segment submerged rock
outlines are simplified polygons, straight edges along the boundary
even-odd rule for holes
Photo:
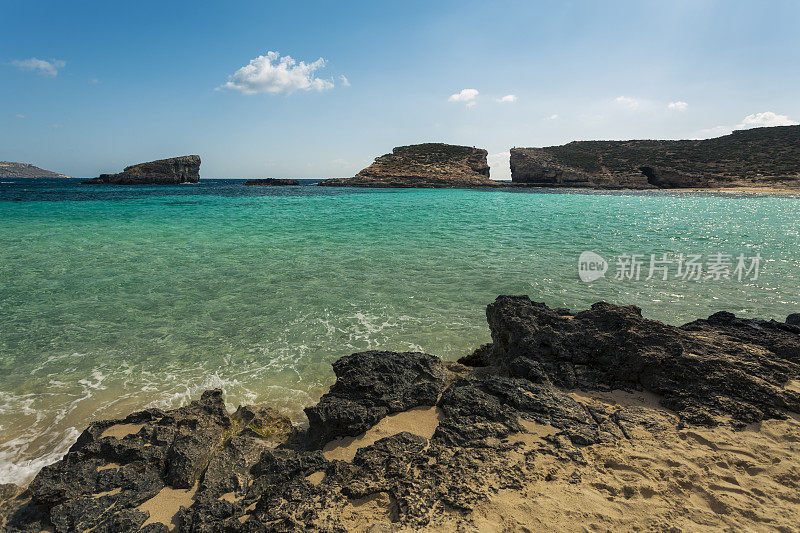
[[[121,173],[113,174],[102,174],[98,177],[82,182],[86,184],[111,184],[128,185],[151,184],[170,184],[197,183],[199,179],[199,171],[201,160],[198,155],[188,155],[138,164],[126,167]]]
[[[301,184],[298,180],[289,179],[267,178],[262,179],[252,179],[245,181],[244,185],[249,186],[296,186]]]
[[[373,164],[359,172],[354,178],[335,178],[322,181],[318,185],[325,186],[377,187],[420,188],[453,188],[498,187],[508,186],[508,184],[489,179],[489,167],[487,163],[487,151],[483,149],[439,143],[427,143],[415,145],[396,147],[391,153],[378,157]]]
[[[502,492],[514,491],[526,502],[537,502],[524,495],[529,487],[562,481],[583,490],[604,490],[613,497],[653,496],[653,488],[626,484],[619,492],[605,483],[580,484],[582,475],[616,469],[631,477],[632,469],[607,454],[640,441],[664,447],[682,438],[714,451],[714,445],[699,433],[702,425],[755,422],[800,410],[800,394],[787,383],[800,377],[800,327],[773,321],[739,319],[725,312],[677,328],[643,318],[638,308],[599,303],[580,313],[551,309],[526,297],[501,296],[486,309],[493,341],[464,362],[483,365],[473,370],[424,353],[375,351],[352,354],[333,363],[337,380],[316,406],[308,407],[309,429],[299,431],[284,416],[266,406],[246,406],[229,415],[219,390],[206,391],[199,400],[175,410],[148,409],[119,420],[92,423],[62,460],[43,469],[24,493],[16,486],[0,486],[0,529],[7,531],[185,531],[345,531],[370,525],[388,530],[403,528],[482,529],[473,512]],[[366,438],[379,421],[396,417],[413,422],[381,438]],[[662,406],[599,399],[612,392],[634,398],[648,391],[657,394]],[[415,428],[414,415],[422,409],[435,410],[436,428]],[[679,492],[698,482],[695,463],[677,478]],[[655,472],[653,484],[678,472],[670,451],[663,470]],[[786,502],[760,492],[759,501],[781,506]],[[764,468],[744,461],[741,467],[756,475]],[[330,455],[330,449],[345,446],[353,453]],[[779,473],[791,486],[791,465]],[[715,486],[733,478],[726,468]],[[749,506],[736,516],[750,521]],[[705,526],[719,522],[701,516]],[[560,513],[581,513],[561,506]]]

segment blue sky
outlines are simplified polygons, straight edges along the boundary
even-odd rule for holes
[[[350,176],[396,145],[436,141],[477,146],[489,149],[493,178],[508,176],[506,153],[511,146],[546,146],[580,139],[691,138],[715,136],[742,127],[800,122],[800,1],[726,1],[362,2],[57,2],[0,0],[0,160],[22,161],[79,177],[117,171],[128,164],[181,154],[201,154],[203,177],[321,177]]]

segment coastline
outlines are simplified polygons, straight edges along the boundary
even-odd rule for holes
[[[0,492],[0,524],[9,532],[37,529],[110,531],[219,529],[234,531],[332,529],[366,531],[375,524],[388,529],[519,528],[566,531],[592,523],[614,529],[671,524],[681,527],[789,527],[800,518],[800,506],[780,496],[799,482],[800,460],[792,449],[800,434],[800,363],[793,354],[800,346],[800,326],[718,313],[677,328],[643,318],[637,307],[598,303],[579,313],[549,308],[524,297],[501,296],[486,309],[493,342],[456,364],[419,352],[362,352],[341,358],[332,365],[338,380],[316,405],[307,408],[309,428],[297,428],[270,406],[244,406],[231,413],[225,409],[222,390],[207,390],[200,399],[174,410],[147,409],[116,420],[96,422],[81,434],[65,459],[43,469],[26,490],[5,485]],[[724,385],[738,379],[736,390]]]

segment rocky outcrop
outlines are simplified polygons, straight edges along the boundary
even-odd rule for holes
[[[512,148],[510,152],[512,182],[533,186],[554,187],[630,188],[710,188],[731,187],[800,188],[800,126],[783,126],[736,131],[729,135],[709,140],[682,140],[578,141],[559,146],[540,148]]]
[[[415,145],[396,147],[391,153],[378,157],[373,164],[358,173],[355,177],[330,179],[319,182],[320,186],[385,187],[414,188],[464,188],[509,186],[490,179],[487,161],[487,151],[478,148],[437,143],[427,143]]]
[[[31,164],[5,161],[0,161],[0,178],[69,178],[69,176],[40,168]]]
[[[716,445],[692,429],[718,425],[737,428],[747,423],[785,418],[800,409],[800,390],[789,385],[800,377],[800,327],[791,324],[741,318],[722,312],[677,328],[643,318],[638,308],[599,303],[578,314],[533,302],[527,297],[501,296],[486,309],[493,341],[466,360],[482,366],[473,370],[423,353],[374,351],[345,356],[334,364],[336,382],[316,406],[308,408],[309,428],[301,431],[267,407],[241,407],[231,415],[224,408],[221,390],[208,391],[189,405],[169,412],[151,408],[118,420],[91,424],[61,461],[43,469],[25,492],[4,485],[0,494],[0,526],[6,531],[167,531],[345,531],[353,528],[352,514],[375,508],[384,514],[365,514],[362,529],[379,519],[385,528],[480,529],[469,514],[503,491],[524,494],[527,487],[553,484],[560,475],[579,490],[602,490],[614,498],[652,497],[655,489],[628,484],[618,493],[605,483],[580,483],[593,470],[618,470],[630,478],[636,468],[602,455],[651,437],[649,455],[638,452],[631,456],[653,458],[653,443],[689,439],[712,451]],[[374,439],[365,438],[385,420],[421,412],[433,413],[437,422],[427,433],[414,425]],[[652,481],[676,478],[674,499],[700,482],[697,464],[685,475],[669,453],[664,468]],[[613,390],[657,394],[663,408],[598,401],[591,396]],[[785,510],[786,500],[759,490],[760,513],[767,506]],[[704,525],[731,524],[733,509],[712,501],[725,520],[701,519]],[[742,455],[741,466],[754,475],[764,469],[752,462],[758,457]],[[334,459],[334,449],[360,444],[348,460]],[[791,467],[777,476],[781,487],[795,486]],[[724,470],[718,482],[748,494],[732,484],[732,470]],[[702,476],[708,475],[714,464],[734,468],[716,458],[705,463]],[[737,517],[755,521],[749,502]],[[677,512],[670,502],[668,519],[675,520]]]
[[[188,155],[138,164],[126,167],[121,173],[113,174],[102,174],[98,177],[82,182],[86,184],[110,184],[125,185],[197,183],[199,179],[199,170],[201,162],[199,155]]]
[[[513,375],[537,382],[551,382],[559,388],[645,390],[662,396],[662,405],[676,412],[688,423],[714,425],[727,416],[738,425],[753,423],[763,419],[781,417],[786,410],[800,412],[800,394],[784,388],[788,381],[800,377],[800,327],[771,321],[737,319],[732,313],[721,312],[678,328],[643,318],[638,307],[596,303],[588,310],[574,314],[564,310],[553,310],[526,297],[503,296],[486,309],[493,340],[490,359]]]
[[[249,186],[296,186],[301,184],[298,180],[289,179],[267,178],[262,179],[252,179],[245,181],[244,185]]]

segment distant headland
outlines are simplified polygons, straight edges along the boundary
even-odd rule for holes
[[[31,164],[5,161],[0,161],[0,178],[71,178],[69,176],[40,168]]]

